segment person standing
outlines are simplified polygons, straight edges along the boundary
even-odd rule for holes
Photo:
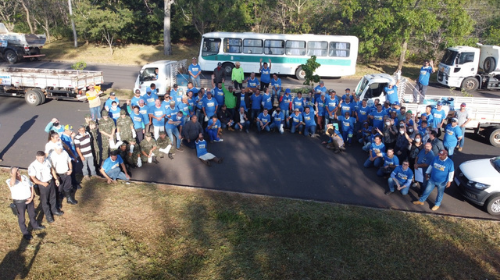
[[[268,88],[271,81],[271,59],[269,59],[269,68],[267,62],[262,63],[262,57],[260,60],[260,65],[259,69],[260,75],[260,90],[263,91]]]
[[[276,98],[277,97],[279,98],[281,91],[282,84],[281,80],[277,75],[275,72],[273,75],[273,78],[270,83],[272,91],[272,101],[273,105]]]
[[[247,81],[247,87],[251,89],[255,92],[258,88],[259,89],[260,82],[259,81],[255,76],[255,74],[253,71],[248,79],[247,77],[246,83]]]
[[[461,140],[463,137],[461,128],[458,125],[458,119],[456,118],[452,118],[451,122],[452,123],[447,125],[445,129],[445,133],[443,141],[445,149],[448,151],[448,155],[451,159],[453,157],[454,151],[457,145]]]
[[[167,123],[166,122],[165,129],[167,134],[172,144],[173,142],[174,144],[174,135],[176,138],[176,149],[181,152],[183,151],[183,148],[181,148],[181,139],[182,127],[184,124],[184,119],[183,114],[180,110],[174,114],[173,112]]]
[[[104,108],[106,109],[109,113],[112,106],[113,102],[116,102],[117,107],[120,103],[119,100],[114,92],[111,92],[109,97],[105,102]]]
[[[57,208],[56,197],[56,193],[55,186],[59,186],[60,182],[54,169],[50,163],[46,158],[46,154],[42,151],[38,151],[36,154],[36,160],[31,163],[28,168],[28,174],[33,182],[38,186],[40,193],[40,199],[42,206],[47,222],[51,223],[54,222],[53,215],[60,216],[65,213]]]
[[[283,95],[280,95],[279,106],[284,115],[284,119],[285,121],[286,127],[289,128],[289,122],[288,120],[290,116],[291,104],[293,98],[291,94],[291,91],[288,87],[283,94],[282,92]]]
[[[220,62],[218,62],[217,67],[214,69],[212,77],[213,81],[214,84],[216,85],[220,83],[224,83],[225,81],[225,71],[222,67],[222,63]]]
[[[117,135],[120,137],[116,139],[118,140],[130,142],[131,138],[136,138],[136,131],[134,127],[134,123],[133,123],[131,118],[127,114],[125,110],[121,109],[120,113],[120,117],[117,119],[116,123]]]
[[[102,154],[101,159],[104,160],[108,158],[109,156],[110,145],[110,141],[114,141],[115,129],[116,129],[114,121],[107,115],[105,110],[103,110],[103,117],[99,124],[99,132],[101,136],[101,142]]]
[[[165,120],[166,112],[165,107],[161,105],[161,101],[159,99],[155,100],[155,105],[151,108],[149,110],[149,116],[150,120],[149,125],[153,124],[154,138],[158,139],[160,131],[164,131],[165,125]]]
[[[29,233],[25,223],[25,215],[27,210],[31,225],[34,230],[41,230],[46,228],[41,225],[40,226],[36,220],[36,217],[34,205],[34,190],[33,185],[29,179],[25,175],[21,175],[17,167],[12,167],[10,170],[10,178],[6,180],[7,185],[11,193],[12,200],[16,207],[18,220],[18,223],[24,239],[28,241],[32,239],[32,235]]]
[[[455,170],[453,161],[448,157],[448,152],[445,150],[441,150],[437,156],[433,160],[427,169],[426,174],[426,178],[428,182],[424,192],[420,199],[412,203],[418,205],[423,205],[426,200],[435,187],[439,188],[438,189],[438,194],[436,198],[435,204],[432,208],[433,212],[434,211],[438,210],[441,204],[444,194],[445,188],[451,187],[450,186],[454,176],[454,170]]]
[[[91,177],[96,177],[96,173],[94,163],[94,158],[92,152],[91,137],[89,133],[85,131],[85,127],[81,126],[78,130],[78,134],[75,137],[74,141],[76,150],[79,157],[83,165],[82,170],[83,176],[84,174],[83,180],[90,180],[89,173],[89,169]]]
[[[136,105],[131,109],[129,105],[127,108],[128,111],[133,124],[134,133],[131,134],[135,135],[137,137],[133,137],[139,142],[144,138],[145,128],[144,118],[143,116],[140,112],[140,107]]]
[[[441,129],[446,119],[446,114],[443,108],[442,107],[442,102],[438,102],[436,106],[436,108],[432,109],[432,117],[433,115],[432,123],[431,127],[437,132],[437,136],[440,137],[441,135]]]
[[[244,72],[242,68],[240,66],[240,62],[236,62],[235,64],[235,68],[232,69],[232,73],[231,78],[233,82],[235,90],[236,89],[242,90],[242,84],[245,79],[244,76]]]
[[[59,199],[57,200],[61,203],[58,205],[62,206],[63,195],[67,198],[67,203],[74,205],[78,203],[74,198],[74,191],[72,183],[72,178],[71,174],[73,173],[73,166],[71,162],[71,159],[66,151],[64,151],[62,145],[57,145],[53,153],[51,153],[49,158],[51,163],[59,178],[60,183],[58,187],[57,195]]]
[[[394,81],[390,81],[387,87],[384,88],[384,92],[386,93],[386,98],[389,103],[394,105],[395,104],[399,104],[398,88],[395,82]]]
[[[197,59],[196,57],[192,57],[192,63],[193,64],[189,65],[188,70],[191,80],[191,81],[195,87],[201,87],[200,74],[201,76],[201,69],[199,65],[197,63]]]
[[[95,85],[91,85],[86,93],[86,96],[89,104],[90,114],[93,121],[99,121],[101,118],[101,113],[100,109],[101,105],[101,101],[99,96],[99,92],[95,91],[94,86]]]
[[[140,94],[141,94],[140,90],[138,89],[136,89],[134,93],[134,97],[132,97],[132,98],[128,103],[128,105],[133,107],[134,106],[138,106],[139,104],[139,100],[143,99],[142,98]]]
[[[465,133],[465,128],[466,124],[470,121],[469,115],[466,108],[466,103],[462,103],[460,107],[460,110],[456,112],[456,117],[458,120],[458,124],[462,132],[462,137],[459,142],[459,146],[458,151],[462,151],[464,145]]]
[[[237,104],[236,96],[234,94],[234,90],[232,86],[229,86],[228,89],[226,89],[224,83],[222,86],[224,93],[224,106],[225,104],[227,109],[230,113],[233,117],[236,112]]]
[[[420,174],[419,178],[420,180],[416,178],[414,186],[415,188],[420,182],[419,194],[422,195],[424,191],[427,184],[426,178],[425,174],[424,174],[430,164],[433,160],[435,156],[433,152],[432,151],[432,144],[429,142],[425,144],[424,149],[421,150],[415,160],[414,168],[415,174]]]
[[[428,84],[429,86],[430,75],[435,72],[435,70],[433,66],[433,60],[425,60],[424,64],[421,68],[420,70],[420,74],[418,79],[416,82],[416,86],[413,92],[413,99],[414,103],[422,103],[425,98],[427,90]]]

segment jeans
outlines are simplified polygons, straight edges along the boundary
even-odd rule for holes
[[[462,137],[460,141],[459,142],[459,147],[462,148],[463,148],[464,144],[465,136],[465,127],[461,127],[462,135]]]
[[[285,122],[285,124],[287,128],[290,127],[290,124],[288,119],[290,115],[290,110],[287,110],[281,109],[282,113],[283,111]]]
[[[137,129],[135,129],[136,133],[136,139],[137,143],[141,143],[139,142],[141,141],[145,138],[144,137],[143,129],[141,128]]]
[[[119,169],[121,168],[114,168],[105,173],[113,180],[117,180],[118,179],[126,181],[130,180],[125,176],[125,174]]]
[[[250,126],[250,121],[246,121],[243,123],[237,123],[234,125],[234,129],[237,130],[248,130]]]
[[[257,125],[258,132],[261,132],[263,130],[260,124],[258,122]],[[270,125],[268,125],[264,127],[264,130],[269,132],[270,130]]]
[[[383,158],[379,157],[378,157],[373,161],[372,162],[369,158],[365,161],[364,166],[366,168],[368,168],[372,166],[378,167],[377,168],[382,166],[383,164]]]
[[[203,126],[204,119],[204,115],[202,109],[197,108],[196,111],[196,115],[198,119],[198,122]]]
[[[280,92],[280,88],[276,89],[272,89],[272,102],[274,105],[275,98],[278,97],[279,99]]]
[[[420,103],[424,101],[422,100],[426,98],[425,97],[428,85],[423,85],[418,82],[417,82],[414,90],[413,91],[413,99],[414,103]]]
[[[394,169],[389,168],[385,168],[385,166],[383,166],[378,169],[377,174],[378,177],[382,177],[388,174],[391,174],[393,170]]]
[[[250,118],[251,122],[255,122],[255,118],[257,118],[258,117],[260,113],[260,109],[251,109],[250,116]]]
[[[441,183],[435,182],[431,179],[430,178],[425,189],[422,196],[420,197],[419,201],[421,202],[425,202],[425,201],[436,186],[438,189],[438,194],[436,198],[435,205],[439,207],[443,198],[447,182],[443,182]]]
[[[450,147],[444,146],[445,148],[448,152],[448,156],[451,160],[453,157],[454,151],[456,147],[456,145],[452,146],[454,147]]]
[[[291,129],[290,127],[290,132],[292,133],[296,133],[295,132],[297,129],[300,133],[302,131],[303,127],[302,123],[301,125],[299,125],[296,129],[296,125],[292,124]]]
[[[93,155],[92,155],[88,157],[84,157],[84,159],[82,162],[83,166],[82,168],[82,172],[84,176],[88,176],[89,174],[88,170],[90,170],[90,175],[92,176],[96,176],[95,168],[94,163],[94,159]]]
[[[191,82],[192,82],[194,87],[200,88],[201,86],[200,76],[198,76],[195,78],[191,76]]]
[[[101,119],[101,113],[100,106],[95,106],[97,107],[92,107],[90,108],[90,112],[92,120],[96,120]]]
[[[352,129],[348,129],[350,130],[342,130],[342,136],[344,140],[345,141],[350,144],[352,141],[353,134]]]
[[[304,133],[305,136],[314,135],[316,131],[316,125],[312,125],[310,126],[305,126]]]
[[[336,114],[332,113],[332,117],[331,118],[329,114],[327,114],[329,113],[325,111],[324,116],[324,126],[326,130],[327,125],[331,123],[334,123],[334,115]]]
[[[18,213],[18,223],[21,231],[23,235],[28,234],[29,234],[25,222],[25,216],[26,210],[28,210],[28,214],[30,221],[31,226],[34,228],[38,228],[39,226],[38,222],[36,220],[36,216],[34,206],[34,199],[28,204],[24,203],[26,202],[19,203],[15,203]]]
[[[366,152],[370,152],[371,146],[371,142],[367,142],[367,144],[362,147],[362,150]]]
[[[389,188],[390,192],[394,192],[395,190],[396,183],[395,183],[393,178],[389,178],[388,181]],[[410,187],[408,186],[404,188],[403,188],[400,190],[403,195],[407,195],[409,191]],[[401,186],[401,183],[400,184]]]
[[[166,129],[166,132],[172,144],[173,142],[174,144],[174,140],[173,136],[177,137],[176,138],[176,148],[179,149],[181,144],[181,138],[179,132],[180,131],[176,128],[172,129]]]
[[[210,141],[217,141],[221,139],[217,136],[218,130],[219,129],[208,129],[207,127],[206,132],[208,133]]]
[[[227,127],[232,127],[234,122],[231,120],[229,124],[229,125],[225,123],[221,123],[221,128],[224,129],[229,128]]]
[[[283,124],[283,123],[278,124],[273,122],[273,123],[270,124],[270,129],[277,128],[282,135],[284,133]]]

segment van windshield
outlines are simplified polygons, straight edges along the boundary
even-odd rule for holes
[[[151,81],[156,80],[158,79],[157,74],[158,68],[145,68],[141,73],[140,81]]]
[[[447,49],[441,61],[441,63],[442,63],[449,66],[453,66],[456,58],[458,54],[458,52],[456,51],[454,51]]]
[[[492,165],[497,171],[498,172],[500,173],[500,156],[498,157],[492,158],[490,161]]]

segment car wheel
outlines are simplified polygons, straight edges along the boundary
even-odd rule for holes
[[[463,90],[469,91],[473,91],[477,90],[479,86],[479,82],[476,78],[470,77],[463,80],[461,88]]]
[[[495,128],[497,129],[493,129],[489,135],[489,140],[490,144],[496,147],[500,147],[500,128]]]
[[[17,54],[12,50],[6,50],[4,54],[5,60],[10,64],[15,64],[18,60]]]
[[[489,198],[486,204],[486,211],[491,215],[500,215],[500,195],[496,195],[496,196]]]

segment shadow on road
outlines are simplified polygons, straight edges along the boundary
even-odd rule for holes
[[[27,132],[33,125],[38,117],[38,115],[35,115],[30,119],[23,123],[17,132],[15,133],[10,141],[4,148],[0,153],[0,158],[4,159],[3,158],[4,156],[7,152],[17,141],[17,140],[21,138],[23,134]],[[8,135],[6,131],[1,134]]]

